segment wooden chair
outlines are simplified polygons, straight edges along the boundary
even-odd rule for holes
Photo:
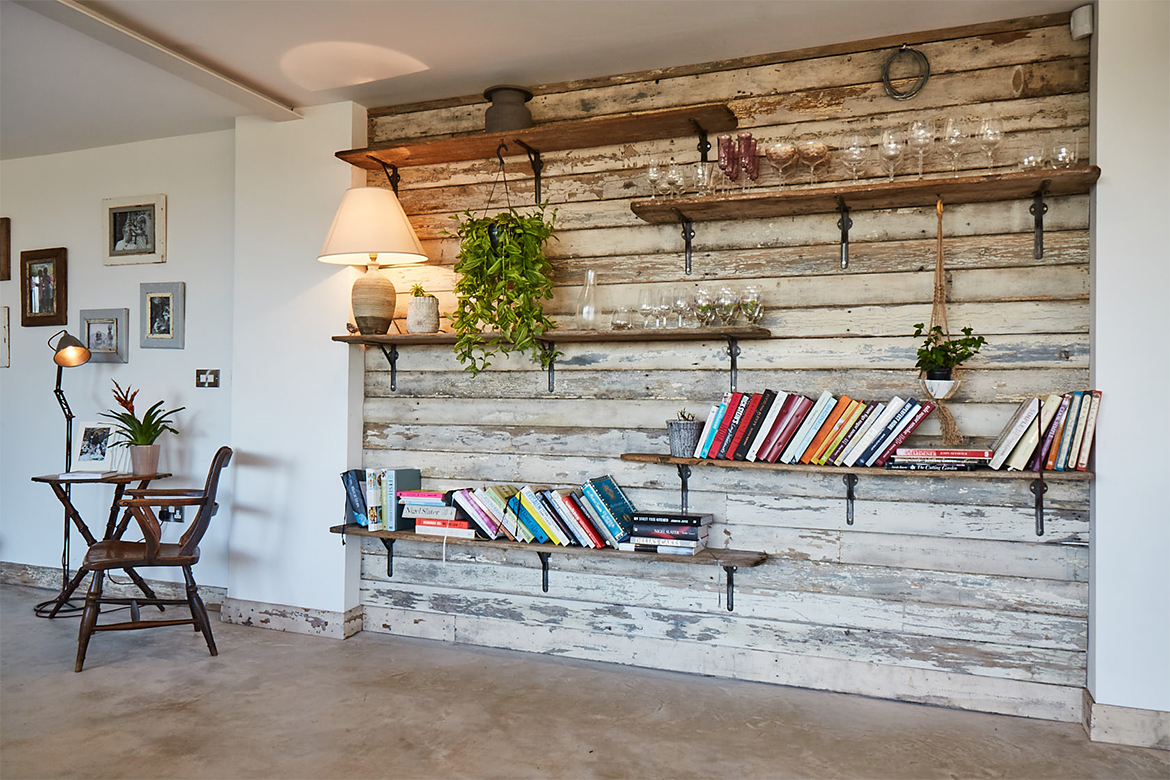
[[[218,655],[206,609],[200,597],[191,568],[201,557],[198,545],[218,507],[215,499],[221,474],[231,459],[232,450],[224,445],[215,454],[203,490],[178,490],[162,489],[128,490],[118,505],[128,510],[143,532],[143,542],[127,542],[116,538],[98,542],[89,547],[82,565],[93,573],[80,626],[75,672],[82,671],[89,639],[94,631],[126,630],[188,624],[204,634],[211,656]],[[145,598],[102,598],[102,589],[106,570],[161,566],[182,567],[186,588],[186,599]],[[177,544],[161,543],[161,530],[155,509],[174,506],[197,507],[194,519]],[[191,617],[182,619],[141,620],[140,606],[184,605],[189,606]],[[97,625],[102,603],[130,606],[131,619],[125,622]]]

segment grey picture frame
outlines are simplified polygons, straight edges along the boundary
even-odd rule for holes
[[[166,262],[167,208],[165,193],[138,197],[110,198],[102,200],[103,209],[104,265],[162,263]]]
[[[172,283],[140,283],[140,347],[144,349],[183,349],[185,345],[185,282],[174,282]]]
[[[80,311],[80,331],[79,338],[91,352],[91,362],[128,363],[128,337],[129,308],[121,309],[92,309]]]

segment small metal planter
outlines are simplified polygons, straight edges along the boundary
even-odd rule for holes
[[[694,457],[705,422],[697,420],[671,420],[666,422],[668,430],[671,454],[672,457]]]

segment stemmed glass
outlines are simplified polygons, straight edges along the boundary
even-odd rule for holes
[[[1002,140],[1003,135],[1002,126],[997,118],[992,117],[983,119],[980,125],[978,136],[979,143],[987,157],[988,163],[988,172],[992,172],[994,161],[994,156],[996,149]]]
[[[763,308],[760,288],[754,285],[748,285],[744,290],[740,296],[738,302],[739,309],[747,320],[750,325],[757,325],[761,319],[763,314]]]
[[[664,179],[664,187],[670,194],[676,197],[682,194],[684,187],[684,178],[682,170],[671,157]]]
[[[900,129],[888,129],[883,132],[881,141],[878,148],[879,155],[885,163],[888,174],[888,181],[893,181],[896,167],[904,152],[904,142]]]
[[[950,117],[946,120],[940,141],[945,152],[950,158],[953,177],[957,177],[957,168],[959,159],[968,137],[966,125],[960,118]]]
[[[681,328],[685,326],[685,320],[691,309],[691,299],[686,287],[679,287],[672,290],[671,309],[677,317],[677,327]]]
[[[672,304],[672,296],[668,290],[655,290],[653,307],[655,318],[655,328],[664,328],[668,326],[668,317],[670,313]]]
[[[844,137],[839,153],[842,164],[851,172],[853,181],[857,182],[859,168],[864,165],[869,156],[869,150],[868,139],[860,133],[851,133]]]
[[[924,157],[934,143],[935,137],[934,123],[930,120],[914,120],[909,127],[907,137],[907,143],[917,156],[918,160],[918,168],[917,175],[919,179],[923,178],[923,169]]]
[[[712,194],[715,185],[714,178],[714,164],[706,161],[700,161],[694,164],[693,175],[694,188],[697,195],[703,196]]]
[[[798,160],[798,153],[795,145],[788,141],[780,141],[765,149],[765,155],[773,169],[779,177],[781,189],[784,185],[787,173]]]
[[[639,298],[638,313],[640,318],[641,328],[646,329],[655,327],[654,290],[648,288],[644,288],[639,291]]]
[[[738,309],[739,299],[737,295],[726,287],[722,287],[714,302],[715,306],[715,311],[718,316],[720,321],[723,326],[728,326],[732,325]]]
[[[710,327],[714,322],[716,315],[715,304],[709,292],[704,288],[697,288],[693,297],[693,305],[696,317],[701,327]]]
[[[650,160],[646,173],[646,175],[650,188],[650,195],[651,199],[656,199],[660,180],[663,178],[664,172],[660,163],[656,157]]]
[[[815,138],[809,138],[801,141],[798,145],[798,153],[800,161],[809,168],[810,182],[814,183],[818,182],[816,171],[817,166],[829,159],[829,147],[822,141]]]

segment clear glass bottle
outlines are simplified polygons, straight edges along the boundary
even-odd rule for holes
[[[578,297],[575,315],[578,329],[585,330],[593,330],[599,328],[596,300],[596,272],[590,268],[586,273],[585,280]]]

